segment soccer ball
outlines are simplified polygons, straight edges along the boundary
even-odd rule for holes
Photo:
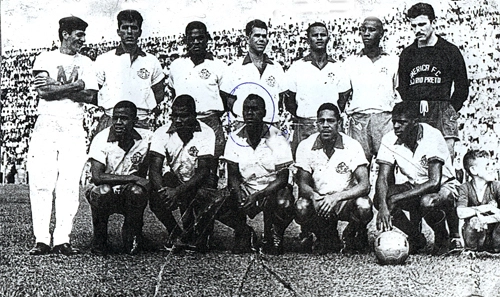
[[[376,239],[374,244],[375,254],[377,259],[380,264],[385,265],[392,265],[403,264],[408,257],[409,253],[409,244],[406,238],[406,236],[401,233],[394,231],[387,231],[380,234]]]

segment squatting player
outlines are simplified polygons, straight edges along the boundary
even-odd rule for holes
[[[419,103],[412,101],[404,101],[395,105],[392,112],[392,119],[394,130],[383,136],[376,162],[380,165],[376,186],[375,205],[379,211],[377,218],[377,226],[379,230],[391,230],[392,224],[408,235],[408,239],[410,246],[410,253],[415,253],[426,246],[426,240],[421,231],[421,221],[423,217],[434,232],[434,248],[432,253],[438,255],[446,253],[451,249],[456,249],[455,241],[460,241],[460,234],[452,230],[448,233],[445,223],[446,215],[451,212],[456,212],[455,205],[459,183],[455,178],[452,171],[451,157],[445,141],[440,131],[427,124],[417,122]],[[402,175],[407,178],[407,182],[400,184],[395,184],[394,171],[397,164]],[[403,210],[409,211],[410,219],[404,214]]]
[[[79,251],[71,246],[69,237],[73,224],[73,220],[79,205],[79,183],[81,174],[86,158],[86,134],[83,128],[84,103],[95,103],[97,84],[92,67],[92,62],[89,58],[78,53],[85,41],[85,31],[88,25],[85,21],[77,17],[67,17],[59,20],[59,37],[61,44],[59,51],[44,52],[37,57],[33,66],[34,86],[39,95],[38,116],[31,138],[28,155],[28,162],[30,193],[34,234],[36,239],[36,246],[28,252],[32,255],[38,255],[45,254],[50,252],[51,235],[49,229],[52,210],[53,193],[55,190],[55,211],[56,223],[53,234],[53,252],[68,255],[75,255]]]
[[[357,141],[344,134],[339,132],[341,119],[339,109],[332,103],[324,103],[317,109],[317,127],[319,132],[313,134],[301,142],[297,150],[295,165],[298,169],[296,177],[299,190],[299,198],[296,203],[296,222],[300,224],[303,232],[313,232],[317,238],[317,242],[313,247],[313,252],[321,254],[340,251],[343,247],[337,231],[337,224],[339,220],[350,222],[343,233],[344,249],[345,253],[366,252],[368,247],[367,225],[373,217],[371,200],[367,197],[370,186],[367,166],[368,164],[361,146]],[[303,243],[312,243],[312,239]],[[302,246],[310,250],[311,246]]]
[[[92,243],[92,252],[102,255],[107,253],[107,228],[109,216],[114,213],[124,214],[124,221],[122,229],[122,238],[125,251],[130,254],[135,254],[141,249],[143,244],[142,231],[144,210],[148,201],[150,186],[149,181],[146,177],[148,168],[147,156],[151,139],[152,132],[146,129],[134,128],[137,117],[137,109],[134,103],[127,101],[119,101],[113,109],[112,125],[99,133],[92,140],[89,153],[93,185],[89,187],[86,193],[86,197],[91,207],[94,235]]]

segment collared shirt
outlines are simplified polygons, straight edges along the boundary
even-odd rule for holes
[[[105,172],[110,174],[123,175],[129,175],[133,174],[139,170],[139,167],[144,161],[149,149],[149,145],[151,141],[152,132],[146,129],[134,128],[132,134],[134,141],[133,146],[127,151],[123,150],[118,144],[118,140],[111,128],[106,128],[95,136],[92,141],[88,155],[89,159],[93,159],[105,165],[106,167]]]
[[[400,142],[397,136],[391,131],[383,136],[377,158],[377,163],[390,165],[397,164],[402,174],[407,177],[409,182],[413,184],[423,184],[429,180],[428,171],[428,163],[432,161],[437,160],[443,163],[441,183],[442,184],[454,177],[454,172],[448,147],[445,140],[440,131],[424,123],[420,123],[417,138],[417,145],[414,152],[404,144]]]
[[[165,157],[171,172],[173,172],[181,181],[186,182],[190,180],[195,174],[198,163],[198,159],[202,157],[214,156],[215,146],[215,134],[211,128],[202,122],[198,122],[200,127],[193,134],[193,138],[185,145],[178,135],[175,129],[171,129],[171,124],[164,125],[154,132],[151,143],[151,151],[159,154]]]
[[[224,80],[221,86],[221,90],[227,93],[238,97],[233,107],[233,112],[242,120],[242,112],[243,102],[249,94],[256,94],[262,97],[265,101],[267,113],[263,121],[272,122],[278,122],[278,111],[279,94],[287,90],[283,69],[280,64],[273,61],[264,54],[264,62],[267,66],[261,75],[258,68],[253,64],[249,55],[244,58],[240,58],[228,67]]]
[[[316,114],[318,109],[321,104],[328,102],[338,106],[339,93],[344,92],[350,89],[350,85],[346,82],[341,63],[335,62],[332,57],[328,57],[327,64],[320,70],[310,54],[302,59],[293,63],[286,74],[288,85],[288,89],[296,94],[297,110],[297,116],[312,119],[316,118]]]
[[[160,63],[156,57],[150,54],[144,52],[138,48],[135,53],[132,53],[132,61],[129,54],[124,52],[120,45],[116,50],[112,50],[97,57],[95,64],[97,72],[97,81],[102,87],[99,92],[98,97],[98,105],[106,109],[107,112],[111,117],[112,109],[117,102],[124,100],[132,101],[138,108],[138,117],[143,120],[149,111],[153,109],[157,104],[153,91],[151,87],[160,82],[164,77],[163,71]]]
[[[382,52],[378,60],[373,62],[361,49],[357,54],[349,57],[345,61],[343,67],[347,75],[346,77],[353,91],[352,98],[346,107],[346,114],[361,113],[370,113],[391,112],[396,102],[401,101],[396,91],[397,83],[398,57]]]
[[[63,84],[68,84],[76,81],[80,79],[84,81],[85,85],[85,89],[90,89],[97,90],[98,87],[92,62],[89,58],[80,54],[71,55],[63,54],[58,51],[53,51],[49,52],[44,52],[39,55],[34,62],[33,71],[46,71],[52,79],[54,79]],[[38,115],[49,115],[61,118],[67,118],[81,120],[83,119],[84,111],[83,107],[84,103],[72,101],[69,94],[67,98],[50,101],[40,98],[37,110]]]
[[[367,166],[367,161],[362,147],[357,141],[342,133],[337,138],[334,146],[335,150],[330,158],[326,154],[318,132],[317,132],[301,142],[298,147],[296,155],[296,162],[295,166],[311,174],[314,182],[314,190],[321,195],[329,194],[346,190],[356,185],[356,180],[353,172],[360,166]]]
[[[458,196],[457,207],[473,207],[483,205],[492,204],[499,208],[500,208],[500,181],[495,181],[487,182],[485,190],[481,201],[480,201],[473,183],[472,180],[461,185],[458,189]]]
[[[202,116],[206,114],[211,110],[220,111],[224,110],[223,102],[220,96],[219,89],[223,81],[223,75],[227,67],[225,63],[217,59],[215,59],[210,55],[208,55],[201,64],[195,65],[189,56],[177,59],[170,65],[170,73],[168,77],[167,84],[174,89],[177,96],[187,94],[193,97],[195,101],[198,114]]]
[[[263,125],[261,139],[255,150],[250,146],[247,132],[245,126],[234,132],[229,135],[226,145],[223,158],[231,162],[239,164],[240,173],[243,178],[243,185],[250,195],[265,188],[273,181],[276,180],[276,176],[278,171],[292,164],[293,160],[291,149],[289,143],[282,134],[280,130],[270,125]]]

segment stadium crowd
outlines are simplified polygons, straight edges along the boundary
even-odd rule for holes
[[[489,9],[488,1],[483,3],[457,3],[448,8],[445,15],[439,16],[436,25],[437,33],[457,45],[462,52],[467,66],[470,83],[470,95],[461,112],[459,121],[461,142],[456,145],[458,158],[466,152],[469,147],[485,147],[497,161],[500,156],[498,149],[500,128],[498,121],[500,77],[500,56],[499,11]],[[28,140],[36,118],[37,97],[31,86],[32,82],[31,68],[36,57],[42,52],[57,49],[57,44],[53,43],[51,47],[6,51],[2,56],[1,88],[2,92],[1,129],[2,133],[1,152],[2,171],[4,175],[13,163],[21,167],[26,157]],[[308,24],[304,22],[291,22],[287,24],[275,24],[268,20],[270,42],[266,50],[270,57],[281,64],[285,71],[289,68],[292,62],[306,55],[308,46],[304,32]],[[331,34],[331,40],[328,46],[328,52],[337,60],[341,60],[359,50],[361,42],[358,37],[358,19],[348,18],[339,18],[325,22]],[[229,64],[246,54],[246,45],[244,29],[233,29],[212,32],[208,50],[218,58]],[[399,54],[404,47],[412,42],[412,33],[406,27],[404,8],[395,8],[382,18],[386,31],[382,46],[390,53]],[[169,36],[141,38],[140,45],[146,51],[158,57],[166,74],[171,61],[185,53],[183,34]],[[96,44],[88,44],[87,49],[97,56],[117,46],[120,41],[109,41]],[[165,123],[172,99],[166,92],[166,100],[160,104],[161,112],[156,115],[156,125],[160,126]],[[89,108],[85,125],[90,134],[102,112],[94,108]],[[283,117],[282,122],[288,120]]]

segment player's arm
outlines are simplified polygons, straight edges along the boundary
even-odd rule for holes
[[[46,72],[41,72],[35,76],[34,87],[40,97],[48,101],[53,101],[68,98],[76,102],[91,103],[96,100],[97,90],[85,89],[85,84],[83,80],[79,79],[75,81],[68,84],[63,84],[59,82],[48,76],[47,76]]]
[[[105,184],[113,186],[118,185],[122,185],[130,183],[135,183],[144,187],[145,189],[149,189],[149,181],[145,178],[134,175],[121,175],[106,173],[106,165],[92,158],[90,159],[91,167],[92,182],[97,185],[101,185]]]
[[[287,91],[286,91],[283,97],[283,100],[284,108],[294,116],[297,116],[296,112],[297,112],[298,105],[296,99],[296,93],[289,90]]]
[[[394,169],[395,165],[381,162],[377,164],[379,164],[379,170],[376,182],[376,188],[375,203],[378,207],[378,212],[376,221],[377,229],[385,231],[392,229],[391,214],[390,216],[391,211],[387,203],[387,196],[388,190],[390,185],[392,185],[391,181],[393,181]]]
[[[153,190],[156,191],[160,190],[163,187],[162,182],[162,172],[165,156],[162,155],[154,151],[150,151],[148,154],[149,164],[149,176]]]
[[[242,192],[240,187],[243,179],[239,170],[239,165],[238,163],[227,160],[226,159],[227,165],[227,169],[228,181],[227,179],[228,186],[231,191],[236,197],[239,203],[241,203],[244,199],[245,198],[243,193]]]
[[[456,49],[455,58],[453,64],[454,69],[455,67],[453,82],[454,82],[453,86],[454,90],[451,99],[451,104],[457,112],[462,108],[464,102],[467,100],[469,92],[469,81],[467,75],[467,71],[465,63],[463,57],[458,49]]]
[[[338,102],[337,102],[341,113],[344,112],[348,101],[351,100],[352,94],[353,93],[352,89],[350,89],[346,91],[338,94],[339,96]]]
[[[219,92],[221,99],[222,99],[225,111],[232,111],[234,104],[234,103],[237,99],[237,96],[225,92],[221,90]]]
[[[165,94],[164,87],[164,83],[165,79],[163,78],[162,80],[151,87],[153,91],[155,99],[157,104],[161,103],[164,99]]]
[[[204,183],[205,183],[210,173],[210,161],[213,156],[204,156],[202,157],[198,157],[198,165],[192,178],[188,181],[180,185],[175,188],[176,194],[178,196],[180,196],[187,192],[198,188]]]
[[[246,199],[245,203],[242,208],[249,208],[253,206],[257,201],[261,201],[267,196],[275,194],[279,190],[284,188],[287,186],[288,180],[289,171],[287,168],[283,168],[283,169],[277,172],[276,179],[268,184],[267,187],[250,195]]]
[[[415,185],[412,189],[398,194],[393,195],[387,198],[387,202],[393,205],[398,202],[403,201],[427,194],[436,192],[439,190],[441,183],[443,162],[438,160],[430,160],[428,163],[428,174],[429,178],[425,183]]]
[[[400,95],[400,97],[404,100],[406,100],[408,92],[409,84],[409,77],[406,72],[405,68],[407,64],[404,57],[400,55],[399,63],[397,81],[398,85],[396,89]]]

